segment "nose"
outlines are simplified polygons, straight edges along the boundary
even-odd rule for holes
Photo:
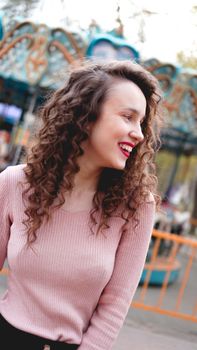
[[[134,141],[135,144],[137,144],[143,141],[144,140],[144,136],[141,129],[141,125],[139,125],[134,128],[132,128],[132,129],[129,133],[130,138]]]

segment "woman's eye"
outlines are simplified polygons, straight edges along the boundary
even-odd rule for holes
[[[123,115],[123,117],[130,121],[132,118],[132,116],[130,115]]]

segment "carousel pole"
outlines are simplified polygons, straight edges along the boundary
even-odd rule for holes
[[[166,201],[170,201],[170,198],[171,192],[174,182],[179,166],[181,157],[184,153],[185,147],[185,145],[188,139],[188,134],[186,133],[181,137],[180,144],[177,145],[176,152],[175,151],[176,157],[175,162],[172,170],[168,185],[168,187],[164,195],[164,198],[168,200]]]
[[[12,165],[17,165],[19,162],[24,146],[22,142],[17,146],[14,156],[14,157],[12,161]],[[29,107],[26,113],[28,116],[28,112],[29,114],[33,114],[33,113],[36,103],[38,95],[38,89],[36,88],[33,94],[30,102]],[[24,121],[23,130],[24,135],[26,131],[28,131],[29,126],[28,124],[28,120],[26,120]]]

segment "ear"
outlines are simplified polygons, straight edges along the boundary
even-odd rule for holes
[[[90,122],[87,126],[86,128],[88,132],[91,132],[92,128],[93,128],[94,122]]]
[[[88,132],[89,131],[91,130],[91,125],[89,123],[86,128]]]

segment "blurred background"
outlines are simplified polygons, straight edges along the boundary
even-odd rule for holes
[[[160,237],[155,233],[152,238],[146,264],[153,260],[153,255],[163,259],[162,264],[172,261],[172,252],[174,257],[171,269],[176,275],[169,275],[166,284],[178,283],[171,290],[173,297],[176,289],[181,288],[183,295],[183,286],[181,281],[186,269],[192,283],[191,294],[187,296],[184,305],[189,305],[192,298],[197,295],[194,280],[196,271],[197,223],[197,3],[193,0],[189,0],[178,3],[172,1],[140,0],[104,1],[78,0],[0,0],[0,172],[10,165],[14,165],[23,162],[27,149],[32,143],[34,131],[39,122],[37,111],[44,101],[47,95],[62,84],[69,66],[79,64],[83,57],[94,60],[113,58],[121,60],[130,59],[140,63],[156,76],[163,92],[163,110],[165,122],[161,135],[161,147],[156,157],[157,172],[159,181],[159,189],[162,199],[162,211],[157,214],[154,227],[155,231],[176,235],[176,240],[171,241],[171,236]],[[166,275],[161,277],[161,265],[159,277],[152,274],[152,284],[162,285]],[[142,322],[143,313],[136,311],[136,320]],[[185,330],[189,331],[190,326],[183,325],[181,333],[185,338]],[[192,271],[188,270],[187,257],[191,259]],[[156,240],[160,240],[156,253],[153,254]],[[172,250],[176,243],[178,247],[175,255]],[[152,300],[155,298],[155,290],[151,289]],[[197,305],[191,315],[197,314]],[[163,317],[156,324],[163,324]],[[145,279],[145,275],[142,275],[141,284]],[[197,323],[196,316],[191,320]],[[132,310],[132,320],[135,315]],[[151,280],[149,275],[149,285]]]

